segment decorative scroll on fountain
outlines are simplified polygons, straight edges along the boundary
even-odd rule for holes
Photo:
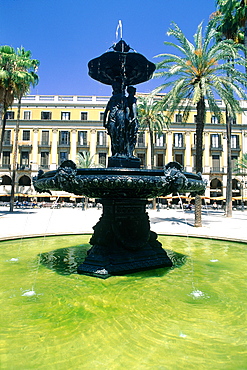
[[[111,139],[112,156],[108,160],[108,168],[77,169],[73,161],[64,161],[57,171],[40,172],[33,181],[36,191],[41,192],[53,190],[61,190],[78,195],[99,198],[103,206],[103,212],[101,218],[94,227],[94,233],[90,240],[91,247],[84,262],[78,268],[78,273],[104,278],[114,275],[119,275],[144,270],[173,266],[161,244],[157,239],[157,234],[151,231],[149,219],[146,209],[147,199],[167,195],[171,193],[181,193],[190,192],[203,194],[205,190],[205,183],[200,174],[187,173],[182,171],[182,166],[176,162],[172,162],[166,165],[163,170],[152,170],[140,169],[140,160],[133,155],[138,128],[135,89],[132,85],[144,82],[151,78],[156,66],[140,54],[131,51],[130,47],[122,39],[113,46],[113,51],[109,51],[89,62],[89,75],[100,82],[111,85],[113,89],[113,94],[108,103],[104,115],[104,124]],[[129,96],[125,95],[126,87]]]

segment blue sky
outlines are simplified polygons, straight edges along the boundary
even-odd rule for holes
[[[111,95],[111,87],[100,83],[88,77],[88,61],[104,53],[116,40],[116,29],[120,19],[123,25],[123,39],[134,49],[138,52],[145,55],[149,60],[156,62],[155,55],[166,52],[164,41],[174,41],[166,33],[172,21],[176,22],[188,38],[192,39],[198,25],[202,20],[206,25],[210,15],[215,9],[215,0],[124,0],[5,0],[0,0],[0,12],[1,16],[0,29],[0,45],[22,46],[32,52],[32,56],[40,61],[39,75],[40,79],[39,83],[33,92],[38,94],[89,95]],[[136,86],[138,92],[149,92],[155,87],[161,84],[161,80],[155,79]]]

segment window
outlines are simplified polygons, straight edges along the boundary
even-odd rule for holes
[[[49,144],[49,131],[47,130],[42,130],[41,137],[41,143],[42,145],[46,145]]]
[[[137,157],[140,159],[140,163],[141,167],[145,167],[146,163],[146,160],[145,153],[137,153]]]
[[[197,123],[197,115],[194,115],[194,123]]]
[[[70,120],[70,112],[61,112],[61,120]]]
[[[3,168],[9,168],[10,162],[10,151],[3,151],[2,164]]]
[[[232,149],[236,149],[239,148],[239,136],[237,135],[231,135],[231,147]]]
[[[45,151],[43,152],[41,152],[41,166],[42,168],[46,168],[47,169],[49,165],[49,152]]]
[[[175,122],[178,123],[182,123],[182,115],[180,114],[176,114],[175,117]]]
[[[218,123],[218,118],[215,116],[211,116],[211,123],[214,124],[218,124],[219,122]]]
[[[14,119],[14,112],[12,111],[7,111],[6,114],[6,119]]]
[[[233,155],[231,157],[232,170],[235,171],[237,169],[238,157],[239,156]]]
[[[100,120],[103,121],[104,117],[104,112],[100,112]]]
[[[214,148],[219,148],[220,146],[220,135],[218,134],[211,134],[211,147]]]
[[[51,112],[44,111],[42,112],[41,113],[41,119],[46,120],[51,120],[52,115]]]
[[[61,144],[65,145],[69,145],[70,141],[70,135],[69,131],[60,131],[60,138],[59,142],[60,146]]]
[[[106,164],[106,153],[99,153],[99,164],[103,165],[105,168]]]
[[[145,145],[145,136],[144,132],[139,132],[137,135],[137,146],[140,147],[144,147]]]
[[[106,132],[102,131],[98,131],[97,134],[97,145],[102,146],[106,146],[107,138],[107,136]]]
[[[237,120],[236,117],[234,118],[230,118],[231,125],[232,124],[234,125],[237,124]]]
[[[21,167],[24,167],[29,166],[29,152],[27,151],[22,151],[21,154]]]
[[[157,154],[157,158],[156,156],[157,160],[157,167],[163,167],[164,165],[164,155],[162,154]]]
[[[181,133],[175,133],[174,136],[174,146],[178,148],[184,147],[183,146],[183,134]]]
[[[87,144],[87,131],[79,131],[78,134],[78,144],[84,146],[88,145]]]
[[[179,163],[183,166],[184,162],[184,158],[182,154],[175,154],[174,159],[175,161]]]
[[[23,130],[22,140],[25,141],[30,141],[30,130]]]
[[[11,138],[11,130],[6,130],[4,134],[4,139],[3,144],[7,145],[10,144]]]
[[[220,170],[220,156],[218,155],[212,155],[212,159],[213,171],[215,172],[219,172]]]
[[[81,120],[83,121],[87,121],[88,117],[88,113],[86,112],[81,112]]]
[[[163,147],[165,143],[165,134],[160,134],[162,135],[156,134],[156,146],[159,147]]]
[[[24,112],[23,116],[24,120],[30,120],[31,118],[31,111],[24,111]]]
[[[66,160],[68,160],[68,152],[60,152],[59,155],[59,164],[61,164]]]

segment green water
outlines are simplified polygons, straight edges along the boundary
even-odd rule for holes
[[[112,277],[106,280],[71,273],[78,258],[78,251],[85,253],[88,245],[89,236],[68,236],[30,239],[1,242],[1,296],[0,300],[1,324],[1,369],[27,370],[32,369],[57,369],[61,370],[80,369],[139,369],[171,370],[184,369],[221,369],[228,370],[247,369],[247,332],[246,328],[247,296],[246,244],[175,237],[158,237],[166,249],[180,253],[172,255],[177,266],[173,269],[161,269],[118,277]],[[30,291],[34,291],[35,295],[24,295]],[[37,256],[42,253],[42,264]],[[66,245],[67,249],[56,251]]]

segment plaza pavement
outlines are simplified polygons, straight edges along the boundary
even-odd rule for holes
[[[91,208],[84,210],[77,208],[70,208],[52,209],[48,208],[34,209],[15,209],[13,213],[9,213],[7,207],[0,207],[0,240],[19,238],[34,236],[91,233],[93,232],[93,227],[99,219],[103,209]],[[198,228],[194,227],[194,211],[184,211],[180,209],[162,209],[160,210],[148,210],[151,226],[151,230],[158,234],[173,235],[198,236],[208,238],[212,238],[247,242],[247,211],[233,211],[233,218],[226,218],[223,211],[219,210],[203,210],[202,219],[202,227]]]

